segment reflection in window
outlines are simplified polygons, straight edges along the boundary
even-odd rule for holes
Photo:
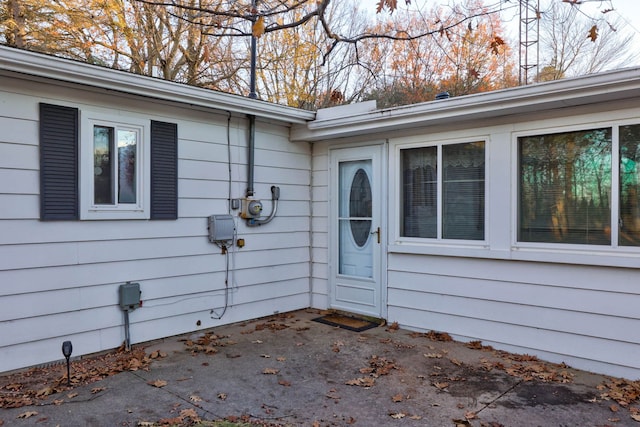
[[[351,185],[349,201],[349,216],[352,218],[364,218],[359,220],[353,219],[350,220],[350,227],[354,240],[359,247],[364,246],[368,239],[371,228],[372,204],[372,195],[370,182],[365,170],[361,168],[356,171]]]
[[[440,226],[442,239],[484,240],[485,208],[485,142],[474,142],[407,149],[401,150],[402,180],[402,211],[401,236],[406,237],[437,238]],[[442,183],[442,195],[439,201],[438,186],[439,179]],[[441,214],[438,213],[438,202],[441,202]],[[439,158],[442,167],[438,168]]]
[[[619,244],[622,246],[640,246],[640,134],[640,125],[620,126],[620,197]]]
[[[119,172],[118,185],[118,203],[136,203],[136,164],[137,142],[137,132],[128,130],[118,130],[118,168]]]
[[[93,139],[94,155],[94,205],[108,205],[136,203],[137,199],[136,185],[137,179],[137,162],[138,132],[134,130],[119,129],[111,127],[96,125],[94,129]],[[114,157],[117,149],[117,159]]]
[[[112,161],[114,134],[114,129],[109,127],[99,126],[94,126],[94,204],[114,204],[114,195],[112,175],[113,170]]]
[[[610,223],[612,133],[610,128],[524,137],[519,138],[519,165],[520,169],[519,200],[519,241],[607,245],[611,242]]]
[[[405,237],[414,237],[433,238],[437,237],[437,146],[425,147],[401,150],[402,180],[402,212],[401,235]]]
[[[443,191],[442,238],[449,239],[484,240],[484,232],[485,168],[484,141],[475,143],[457,144],[443,146]]]

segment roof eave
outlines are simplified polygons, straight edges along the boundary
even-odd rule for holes
[[[383,109],[325,120],[310,121],[305,125],[295,126],[292,130],[292,140],[316,141],[374,134],[381,136],[395,131],[434,126],[455,122],[481,120],[579,106],[591,103],[611,101],[640,97],[640,68],[634,68],[532,85],[441,100],[390,109]]]
[[[87,64],[75,61],[8,47],[0,45],[0,69],[25,75],[57,80],[69,83],[83,85],[161,100],[238,113],[247,114],[294,124],[303,124],[315,118],[314,112],[274,104],[237,95],[229,94],[159,79]]]

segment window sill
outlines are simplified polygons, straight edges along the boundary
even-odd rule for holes
[[[81,220],[145,220],[150,218],[149,213],[144,210],[117,210],[90,210],[81,213]]]
[[[388,253],[476,258],[537,262],[582,265],[589,265],[611,267],[636,268],[640,267],[640,252],[625,252],[610,250],[561,249],[513,247],[509,250],[500,250],[492,249],[486,245],[473,246],[469,245],[434,244],[422,244],[402,242],[397,242],[388,246]]]

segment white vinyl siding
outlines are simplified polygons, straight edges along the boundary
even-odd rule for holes
[[[246,189],[248,121],[244,116],[232,116],[229,123],[225,112],[195,110],[106,94],[96,97],[74,88],[3,78],[0,82],[0,93],[12,101],[0,105],[1,122],[11,131],[0,134],[0,228],[0,304],[6,308],[0,315],[0,372],[59,359],[61,341],[72,340],[75,356],[115,348],[124,341],[124,316],[118,304],[118,286],[130,280],[141,284],[143,307],[130,312],[131,340],[136,343],[309,306],[310,146],[305,143],[290,143],[286,124],[257,119],[255,184],[256,194],[270,210],[270,185],[282,188],[278,214],[270,224],[260,227],[248,227],[236,217],[238,235],[246,240],[245,248],[232,247],[230,252],[229,307],[220,321],[214,318],[225,304],[225,256],[207,240],[207,216],[228,213],[229,187],[233,198],[242,198]],[[42,102],[76,107],[114,116],[175,123],[178,127],[179,217],[171,221],[124,220],[82,221],[39,221],[38,135],[38,104]],[[231,186],[229,182],[228,152],[231,156]]]
[[[470,127],[464,130],[392,139],[390,153],[398,153],[396,149],[429,141],[483,138],[487,141],[486,241],[480,246],[403,239],[399,234],[399,170],[390,169],[389,178],[392,203],[389,208],[393,233],[390,242],[388,260],[388,319],[410,329],[445,331],[462,340],[478,340],[501,349],[536,355],[541,358],[588,370],[633,378],[639,376],[640,364],[640,315],[635,308],[640,302],[640,292],[636,285],[640,279],[640,253],[636,247],[604,247],[600,245],[582,245],[518,242],[518,137],[637,123],[640,119],[640,110],[610,110],[608,114],[598,113],[524,121],[508,125]]]

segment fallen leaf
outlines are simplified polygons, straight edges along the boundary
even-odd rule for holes
[[[54,387],[46,387],[42,389],[41,389],[36,393],[36,397],[41,398],[52,394],[56,391],[52,388]]]
[[[196,403],[201,402],[202,402],[202,398],[196,395],[191,395],[190,398],[191,401]]]
[[[347,381],[345,384],[350,385],[366,387],[370,387],[374,385],[375,383],[375,379],[370,377],[360,377],[362,378],[358,378]]]
[[[67,397],[70,399],[78,396],[78,393],[77,392],[73,392],[68,394],[67,393]]]
[[[260,340],[254,340],[256,341],[252,341],[252,343],[257,344],[261,344],[264,342]]]
[[[434,386],[439,389],[442,390],[449,386],[449,383],[447,382],[440,382],[436,383],[433,383]]]
[[[162,380],[158,379],[158,380],[148,382],[148,384],[158,388],[161,388],[167,385],[168,384],[167,381]]]
[[[477,414],[474,412],[470,411],[465,413],[465,419],[470,420],[477,418]]]
[[[407,416],[403,413],[392,413],[390,414],[389,414],[392,418],[397,419],[401,419]]]
[[[286,358],[284,357],[277,357],[276,360],[280,362],[282,362],[286,361]]]
[[[29,418],[38,414],[38,412],[34,411],[29,411],[19,414],[17,418],[20,418],[24,419]]]
[[[289,381],[283,380],[279,380],[278,383],[280,385],[287,387],[291,386],[291,383]]]
[[[410,419],[415,420],[421,420],[422,418],[422,416],[417,415],[413,415],[409,417]]]
[[[640,422],[640,414],[631,414],[630,417],[635,421]]]
[[[437,353],[427,353],[423,355],[428,358],[442,358],[442,355]]]
[[[392,396],[392,398],[391,398],[393,402],[401,402],[403,400],[403,396],[402,394],[399,394]]]
[[[143,421],[138,421],[137,426],[140,427],[152,427],[156,425],[156,423],[155,422]]]
[[[271,356],[267,354],[261,354],[260,357],[265,358],[271,358]]]
[[[266,368],[263,370],[263,374],[270,375],[274,375],[279,373],[279,369],[271,368]]]
[[[192,422],[199,422],[200,418],[195,410],[191,408],[187,409],[185,409],[180,412],[180,416],[184,419],[186,418],[190,418]]]
[[[103,387],[95,387],[91,389],[91,393],[94,394],[96,394],[100,392],[105,390],[107,388]]]
[[[217,398],[221,400],[226,400],[227,396],[227,394],[225,393],[218,393]]]
[[[458,360],[454,358],[453,358],[449,360],[452,361],[450,362],[457,366],[461,366],[462,364],[463,363]]]
[[[616,412],[620,409],[619,408],[617,405],[613,404],[611,404],[609,408],[612,412]]]
[[[53,401],[53,404],[57,406],[58,406],[65,402],[64,401],[63,399],[57,399]]]

